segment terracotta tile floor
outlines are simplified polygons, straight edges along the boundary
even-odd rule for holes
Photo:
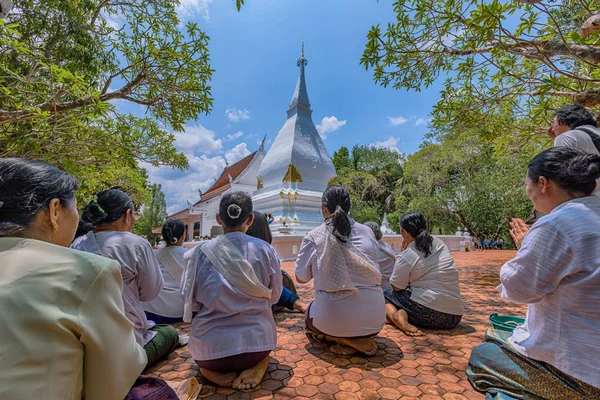
[[[198,368],[185,347],[178,350],[147,373],[163,378],[175,386],[181,380],[198,375],[199,381],[204,384],[201,397],[211,399],[332,399],[336,400],[357,399],[443,399],[447,400],[470,399],[483,399],[484,396],[472,390],[464,372],[472,348],[481,343],[485,330],[490,326],[487,320],[492,312],[525,315],[525,307],[503,302],[493,288],[499,283],[498,274],[501,264],[515,256],[513,251],[487,251],[453,254],[460,271],[462,294],[466,303],[466,314],[458,328],[453,331],[425,331],[427,336],[411,339],[387,324],[375,340],[380,344],[377,356],[367,358],[360,356],[339,356],[330,352],[328,344],[309,341],[304,332],[303,316],[298,313],[283,312],[275,315],[278,331],[278,346],[274,353],[266,375],[260,388],[249,393],[214,387],[198,374]],[[307,299],[312,298],[312,283],[297,286],[301,297]],[[177,328],[182,332],[189,333],[189,325],[181,324]],[[283,268],[289,272],[293,271],[293,263],[284,263]]]

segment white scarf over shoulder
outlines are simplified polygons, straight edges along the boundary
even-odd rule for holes
[[[232,285],[242,292],[249,296],[270,299],[272,291],[260,282],[251,264],[245,259],[243,255],[225,235],[222,235],[208,242],[202,243],[195,248],[185,253],[184,258],[186,262],[186,268],[185,279],[183,288],[184,302],[184,314],[183,318],[184,322],[191,322],[192,318],[192,309],[194,286],[199,259],[201,254],[205,255],[215,269]]]
[[[315,280],[315,290],[327,292],[332,300],[338,300],[358,293],[358,289],[354,285],[350,277],[349,270],[352,270],[365,278],[374,285],[380,285],[382,277],[378,267],[364,252],[349,241],[344,243],[339,240],[333,235],[331,226],[324,224],[307,234],[307,238],[316,244],[316,274],[320,278]]]

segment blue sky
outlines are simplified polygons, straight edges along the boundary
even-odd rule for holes
[[[341,146],[351,147],[355,144],[371,144],[395,148],[407,155],[417,150],[427,130],[426,121],[439,96],[442,81],[419,93],[380,87],[373,82],[372,73],[359,64],[370,26],[380,23],[384,26],[394,16],[391,0],[342,1],[338,0],[248,0],[239,14],[232,0],[181,0],[180,17],[196,22],[210,37],[211,66],[215,71],[211,85],[214,104],[212,113],[189,122],[185,133],[177,134],[177,147],[186,154],[190,163],[190,169],[182,172],[168,168],[148,168],[150,181],[163,184],[170,212],[183,208],[187,200],[197,201],[197,190],[209,188],[225,166],[225,161],[234,162],[258,148],[258,142],[266,134],[270,144],[283,124],[298,76],[296,62],[300,55],[301,43],[305,41],[305,55],[309,62],[306,71],[307,86],[313,112],[313,120],[325,137],[324,142],[331,156]]]

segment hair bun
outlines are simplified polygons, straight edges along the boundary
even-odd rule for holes
[[[108,217],[108,215],[102,207],[95,201],[91,201],[87,207],[86,211],[84,212],[85,220],[95,225],[103,223]]]
[[[600,178],[600,156],[589,154],[582,154],[576,156],[571,159],[568,165],[568,169],[569,175],[575,178],[579,182],[585,183]]]
[[[235,220],[236,219],[240,218],[241,212],[242,214],[242,209],[239,205],[235,204],[230,204],[227,208],[227,214],[230,218]]]

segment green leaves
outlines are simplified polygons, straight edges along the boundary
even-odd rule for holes
[[[555,109],[571,101],[577,94],[590,92],[600,84],[598,77],[597,32],[584,40],[580,35],[579,29],[590,13],[599,10],[600,2],[572,0],[557,2],[552,1],[533,6],[518,1],[428,0],[396,0],[393,5],[396,19],[384,29],[377,25],[372,27],[367,34],[367,43],[360,63],[370,70],[376,83],[400,89],[419,91],[430,86],[439,78],[446,78],[446,83],[433,115],[433,126],[464,126],[468,121],[474,129],[481,122],[470,120],[474,110],[482,111],[483,115],[510,112],[520,121],[529,120],[525,125],[512,125],[525,137],[542,130],[551,120]],[[598,102],[598,97],[581,95],[591,107]],[[496,134],[503,132],[500,128]]]
[[[82,181],[82,199],[93,192],[118,183],[127,187],[141,199],[146,196],[145,174],[139,163],[187,168],[187,158],[175,149],[173,131],[181,131],[186,122],[211,111],[212,105],[210,81],[212,74],[208,49],[209,37],[194,23],[181,24],[176,13],[177,2],[166,0],[133,0],[125,2],[110,2],[102,0],[15,0],[15,6],[19,13],[11,13],[7,20],[0,20],[0,149],[0,156],[20,156],[45,160],[62,166]],[[115,105],[115,101],[128,102],[144,109],[145,117],[121,112]]]

